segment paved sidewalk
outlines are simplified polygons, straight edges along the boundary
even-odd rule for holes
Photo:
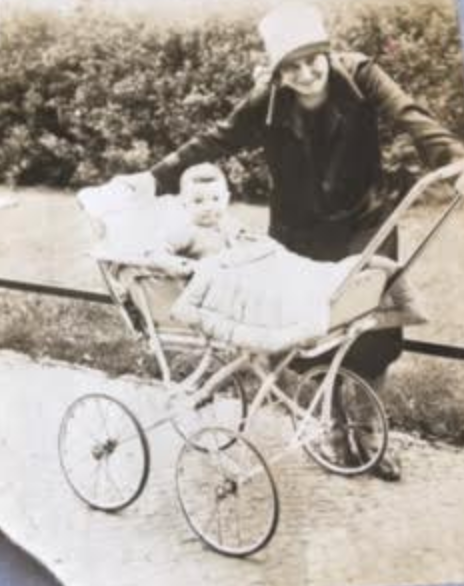
[[[463,504],[464,456],[456,450],[435,448],[406,438],[396,439],[404,445],[405,475],[400,485],[390,485],[371,478],[346,479],[326,474],[298,452],[274,469],[282,504],[280,526],[270,545],[256,556],[246,560],[227,559],[204,549],[191,533],[178,507],[174,487],[174,461],[181,442],[168,427],[150,435],[152,470],[146,489],[138,501],[119,515],[107,515],[91,511],[75,498],[62,478],[57,455],[57,432],[64,409],[74,398],[91,391],[103,391],[121,399],[147,424],[162,402],[162,393],[132,378],[109,379],[102,373],[61,364],[39,364],[23,356],[9,352],[0,352],[0,387],[2,391],[2,408],[0,412],[0,527],[41,559],[69,586],[184,586],[191,583],[200,586],[261,586],[397,585],[464,582],[464,508]],[[279,415],[265,413],[256,433],[259,444],[267,454],[288,426]]]

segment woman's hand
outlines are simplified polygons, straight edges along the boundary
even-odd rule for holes
[[[454,185],[456,190],[460,193],[458,194],[464,195],[464,173],[461,173],[456,181]]]
[[[272,70],[269,66],[264,64],[260,64],[255,67],[253,71],[253,78],[256,88],[264,88],[268,86],[271,82],[272,78]]]
[[[111,181],[111,183],[123,185],[129,188],[137,195],[154,197],[156,194],[156,182],[155,178],[151,172],[147,171],[148,172],[143,172],[131,174],[116,175]]]

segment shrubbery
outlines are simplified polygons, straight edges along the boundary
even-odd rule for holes
[[[114,17],[104,13],[87,13],[78,10],[71,15],[17,13],[3,21],[0,49],[0,181],[23,184],[42,183],[63,186],[76,186],[103,181],[114,174],[145,169],[183,141],[217,119],[223,118],[250,87],[252,67],[260,58],[261,46],[255,30],[256,15],[252,18],[217,19],[181,29],[169,28],[150,19]],[[338,46],[358,49],[375,56],[396,79],[460,136],[464,137],[464,103],[463,68],[452,0],[420,0],[389,3],[379,11],[378,2],[360,1],[347,3],[334,1],[329,17]],[[238,197],[251,200],[262,200],[266,193],[265,171],[259,153],[239,155],[228,160],[226,166]],[[401,138],[385,150],[386,166],[393,183],[408,181],[409,176],[398,164],[406,158],[415,172],[415,156],[410,156],[405,139]]]

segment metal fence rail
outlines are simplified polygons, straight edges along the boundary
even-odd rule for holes
[[[9,289],[19,291],[50,295],[109,305],[115,305],[111,296],[95,292],[47,285],[21,281],[4,279],[0,279],[0,288]],[[460,360],[464,360],[464,347],[445,344],[439,344],[432,342],[406,339],[403,343],[403,350],[407,352],[415,353],[444,358]]]

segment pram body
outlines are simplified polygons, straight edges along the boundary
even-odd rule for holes
[[[185,317],[185,302],[172,309],[189,280],[183,263],[187,263],[193,272],[226,270],[229,275],[245,271],[241,281],[260,283],[266,275],[271,277],[268,284],[270,289],[275,289],[284,279],[286,287],[279,292],[285,296],[285,289],[290,292],[292,277],[296,282],[309,269],[308,305],[319,303],[308,318],[319,323],[312,324],[303,338],[296,333],[284,342],[277,340],[272,344],[272,323],[269,328],[268,344],[262,347],[241,335],[238,346],[257,351],[281,351],[299,342],[313,343],[315,338],[372,310],[378,304],[386,279],[382,271],[373,269],[359,273],[347,289],[346,293],[329,306],[322,297],[327,297],[327,290],[333,291],[335,284],[340,284],[344,274],[355,265],[353,260],[326,283],[325,287],[318,286],[318,278],[329,274],[325,267],[335,263],[314,263],[290,254],[275,242],[264,236],[245,240],[237,244],[236,250],[232,250],[211,262],[194,263],[178,254],[164,255],[163,262],[170,255],[172,262],[167,268],[158,255],[151,254],[161,238],[186,243],[187,222],[169,206],[157,207],[157,202],[149,193],[132,197],[126,190],[116,187],[110,190],[90,189],[81,191],[78,196],[82,207],[99,225],[99,241],[92,253],[98,263],[110,292],[131,328],[136,330],[140,322],[130,310],[131,305],[139,312],[147,327],[149,321],[157,333],[186,333],[185,323],[193,320]],[[195,336],[201,335],[202,323],[195,323]],[[262,296],[263,287],[255,293]],[[249,290],[242,293],[249,297]],[[188,328],[189,334],[193,334],[192,328]],[[205,332],[210,339],[215,337]],[[222,340],[230,344],[229,338]],[[285,298],[279,300],[285,305]],[[292,318],[298,322],[298,315]],[[180,317],[177,321],[172,314]],[[295,301],[290,299],[288,305]]]

